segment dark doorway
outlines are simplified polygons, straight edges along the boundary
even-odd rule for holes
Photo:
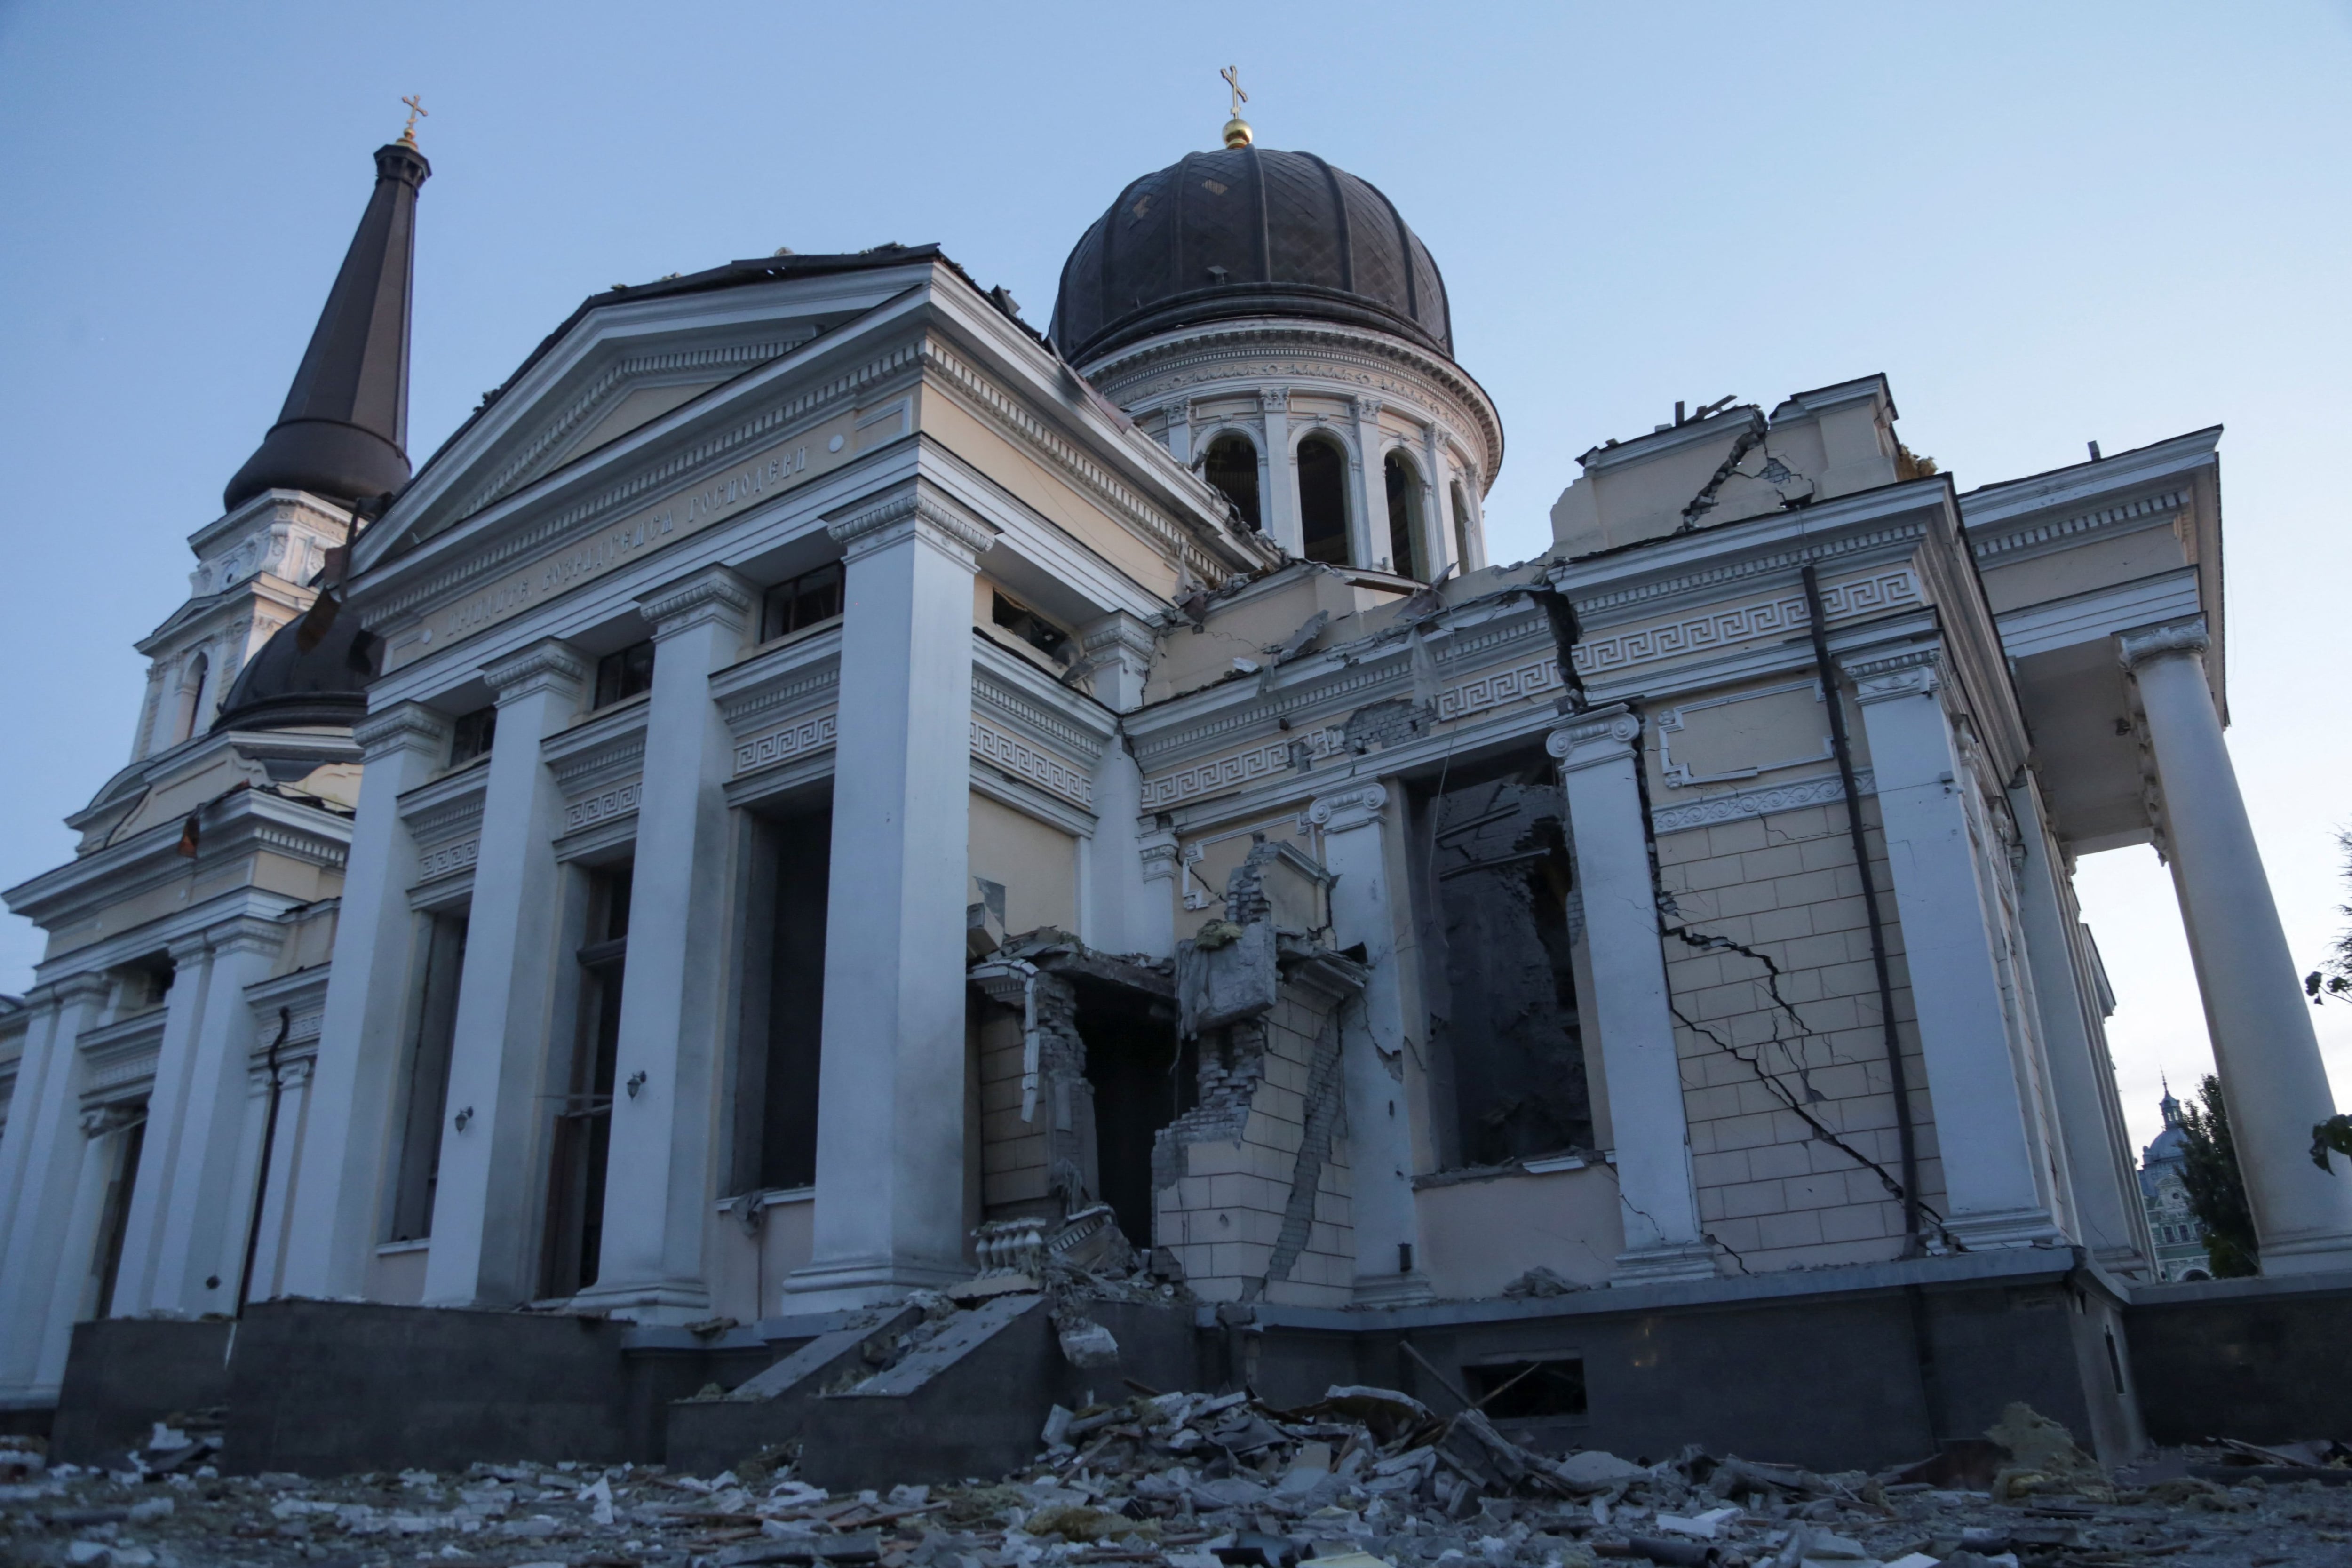
[[[814,1184],[829,879],[831,816],[829,803],[820,802],[780,817],[755,820],[744,951],[747,957],[735,1106],[732,1192],[806,1188]]]
[[[1343,566],[1350,563],[1346,492],[1347,457],[1338,444],[1327,437],[1310,436],[1299,443],[1297,455],[1303,553],[1306,560]]]
[[[413,1041],[405,1092],[405,1112],[390,1241],[404,1241],[429,1237],[446,1101],[458,994],[467,927],[465,916],[434,915],[426,918],[425,957],[416,1034]]]
[[[1197,1058],[1190,1045],[1180,1047],[1172,1002],[1115,984],[1074,975],[1077,1003],[1076,1021],[1086,1049],[1086,1077],[1092,1090],[1099,1198],[1109,1204],[1128,1241],[1144,1249],[1153,1246],[1152,1151],[1157,1133],[1197,1102]]]
[[[546,1298],[568,1297],[594,1284],[599,1276],[602,1226],[625,963],[633,869],[625,864],[590,872],[586,940],[576,953],[581,995],[567,1092],[557,1113],[550,1183],[550,1214],[541,1293]]]
[[[100,1319],[113,1315],[113,1299],[127,1234],[128,1221],[143,1147],[146,1121],[142,1109],[137,1119],[122,1131],[115,1155],[113,1173],[105,1197],[101,1219],[101,1245],[98,1261],[99,1279],[93,1315]]]

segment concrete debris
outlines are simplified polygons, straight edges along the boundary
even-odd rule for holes
[[[2168,1452],[2110,1473],[2082,1454],[2063,1427],[2019,1406],[2002,1416],[2004,1468],[2074,1483],[2009,1497],[1860,1472],[1824,1473],[1685,1449],[1667,1459],[1537,1452],[1475,1410],[1442,1418],[1409,1394],[1344,1384],[1301,1406],[1278,1408],[1245,1393],[1151,1393],[1050,1415],[1035,1462],[1003,1479],[833,1495],[762,1459],[705,1479],[644,1466],[517,1463],[332,1479],[223,1476],[215,1441],[205,1463],[159,1469],[145,1460],[196,1445],[199,1428],[176,1417],[115,1469],[49,1464],[37,1440],[0,1437],[0,1563],[114,1568],[388,1567],[413,1561],[514,1568],[1596,1568],[1603,1562],[1746,1568],[2047,1568],[2075,1563],[2314,1568],[2344,1561],[2352,1532],[2352,1466],[2334,1445],[2239,1445]],[[2266,1482],[2281,1460],[2298,1462],[2304,1480]],[[1064,1334],[1094,1325],[1065,1309]]]
[[[1583,1288],[1567,1279],[1547,1266],[1538,1265],[1529,1268],[1505,1286],[1503,1293],[1506,1298],[1519,1299],[1557,1297],[1579,1290]]]

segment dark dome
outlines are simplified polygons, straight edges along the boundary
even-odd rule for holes
[[[1450,321],[1444,281],[1429,252],[1379,189],[1312,154],[1247,147],[1195,153],[1131,184],[1081,238],[1064,265],[1051,336],[1065,356],[1076,364],[1166,330],[1222,319],[1270,315],[1335,321],[1397,333],[1452,358]]]
[[[359,616],[344,609],[312,650],[302,652],[298,642],[301,616],[280,628],[241,670],[213,728],[254,731],[353,725],[366,714],[364,689],[371,674],[363,658],[355,658],[355,645],[363,633]]]

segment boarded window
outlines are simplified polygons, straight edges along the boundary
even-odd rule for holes
[[[1448,787],[1429,804],[1430,853],[1444,957],[1445,1000],[1432,1028],[1439,1057],[1441,1116],[1450,1097],[1454,1143],[1449,1163],[1479,1165],[1592,1146],[1591,1107],[1578,1009],[1567,901],[1570,889],[1564,798],[1549,759],[1538,756]]]

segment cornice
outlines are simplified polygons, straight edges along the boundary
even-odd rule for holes
[[[638,597],[637,603],[644,618],[655,626],[656,639],[666,638],[714,620],[742,629],[760,603],[760,591],[726,566],[713,564]]]
[[[594,718],[551,736],[541,742],[541,753],[561,793],[569,795],[641,771],[650,718],[650,704],[642,701]]]
[[[2190,498],[2186,489],[2177,489],[2051,520],[2007,525],[1998,522],[1972,526],[1968,538],[1971,551],[1979,562],[1998,563],[1998,558],[2042,546],[2066,544],[2085,534],[2111,530],[2122,524],[2161,525],[2190,508]]]
[[[797,713],[829,699],[838,686],[841,631],[837,625],[801,640],[762,652],[711,677],[710,690],[723,720],[733,731]]]
[[[94,905],[111,905],[218,866],[224,858],[265,849],[325,868],[339,869],[346,863],[352,819],[266,790],[240,789],[205,805],[202,825],[200,858],[194,862],[177,852],[184,824],[178,816],[0,892],[10,909],[50,931]]]
[[[1747,531],[1744,536],[1727,538],[1708,531],[1669,536],[1635,549],[1573,559],[1552,566],[1546,574],[1556,589],[1572,600],[1581,619],[1680,596],[1706,595],[1746,580],[1798,574],[1805,564],[1824,564],[1849,557],[1909,552],[1930,535],[1927,517],[1890,521],[1880,516],[1864,516],[1844,528],[1820,526],[1811,517],[1786,513],[1772,519],[1784,526],[1771,534],[1754,527],[1762,519],[1743,519],[1719,527]],[[1903,502],[1903,510],[1916,511],[1920,496]],[[1594,578],[1615,582],[1605,587]]]

